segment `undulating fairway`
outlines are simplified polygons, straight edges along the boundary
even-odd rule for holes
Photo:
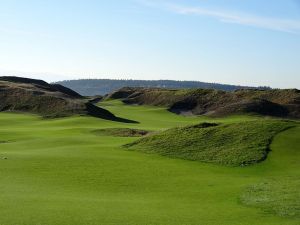
[[[141,106],[127,106],[117,101],[108,101],[100,104],[118,116],[140,122],[136,124],[128,124],[93,118],[77,116],[57,119],[46,120],[34,115],[7,113],[0,113],[0,225],[224,225],[300,225],[300,198],[299,194],[300,174],[300,124],[275,136],[271,146],[271,150],[266,161],[246,167],[234,167],[170,158],[153,154],[125,150],[122,146],[136,140],[141,137],[123,137],[107,134],[97,135],[96,130],[108,128],[131,128],[150,131],[157,131],[179,126],[193,125],[202,122],[233,123],[243,121],[261,120],[259,117],[235,116],[222,119],[211,119],[204,117],[184,117],[173,114],[162,108]]]

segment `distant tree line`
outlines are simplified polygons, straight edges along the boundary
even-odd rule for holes
[[[84,96],[105,95],[123,87],[145,87],[168,88],[172,89],[191,88],[216,89],[220,90],[229,91],[233,91],[239,89],[270,89],[270,87],[254,87],[231,85],[215,83],[208,83],[196,81],[186,81],[164,80],[141,80],[121,79],[117,80],[113,79],[80,79],[78,80],[66,80],[55,83],[57,83],[69,88],[70,88]]]

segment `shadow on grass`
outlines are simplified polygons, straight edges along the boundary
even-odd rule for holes
[[[119,122],[126,123],[134,123],[136,124],[140,122],[132,120],[131,120],[123,118],[118,117],[113,114],[107,110],[96,106],[95,105],[90,103],[86,103],[86,106],[87,114],[91,116],[103,119]]]

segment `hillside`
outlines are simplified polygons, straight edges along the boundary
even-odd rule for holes
[[[172,112],[179,114],[210,115],[213,116],[223,116],[235,114],[253,113],[263,115],[282,117],[287,117],[300,118],[300,91],[296,89],[291,89],[279,90],[275,89],[269,90],[245,89],[238,90],[231,92],[209,89],[184,89],[180,90],[174,89],[146,88],[137,88],[125,87],[108,95],[106,99],[122,99],[123,103],[131,104],[161,106],[167,107]]]
[[[15,111],[35,113],[39,114],[45,117],[58,117],[74,115],[89,115],[105,119],[115,120],[117,119],[113,114],[106,110],[95,106],[80,95],[72,90],[58,84],[49,84],[41,80],[37,80],[17,77],[0,77],[0,111]]]
[[[69,80],[61,81],[57,82],[57,83],[76,91],[82,95],[86,96],[103,95],[110,93],[119,89],[123,87],[146,87],[179,89],[186,88],[196,88],[213,89],[231,91],[243,88],[251,88],[249,87],[223,84],[213,83],[208,83],[196,81],[186,81],[164,80],[123,80],[101,79],[80,79],[78,80]],[[262,89],[263,89],[268,88],[263,86]]]

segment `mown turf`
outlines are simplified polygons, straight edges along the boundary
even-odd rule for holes
[[[245,190],[241,197],[241,202],[246,205],[251,206],[258,207],[262,208],[265,212],[272,213],[285,217],[291,217],[300,218],[300,193],[299,189],[300,185],[300,177],[290,177],[285,179],[269,179],[257,184],[251,185]]]
[[[165,156],[190,160],[216,163],[225,165],[242,166],[260,162],[266,159],[269,149],[269,145],[273,137],[278,133],[295,125],[291,122],[275,120],[257,120],[255,121],[241,122],[229,124],[216,124],[202,123],[197,125],[180,128],[175,128],[153,135],[141,139],[124,146],[130,150],[136,150],[148,153],[156,153]]]
[[[88,117],[73,117],[60,119],[46,120],[36,116],[4,113],[0,113],[0,140],[9,141],[0,145],[0,157],[6,157],[6,160],[0,160],[0,225],[7,225],[143,225],[271,225],[299,225],[299,219],[294,217],[281,217],[271,212],[266,212],[259,207],[241,204],[240,195],[251,185],[274,178],[283,180],[290,176],[299,176],[299,128],[292,128],[275,137],[269,156],[265,162],[249,167],[227,167],[170,158],[130,151],[125,151],[120,147],[139,138],[136,137],[95,136],[92,131],[97,129],[116,128],[128,128],[157,131],[179,126],[198,124],[202,121],[228,124],[233,122],[258,120],[254,117],[237,116],[224,119],[188,118],[174,115],[161,108],[130,106],[125,106],[118,102],[107,102],[102,105],[118,116],[139,121],[139,124],[127,124]]]
[[[280,174],[275,173],[268,176],[263,176],[259,182],[251,184],[244,189],[240,196],[240,199],[243,204],[248,206],[261,208],[266,213],[271,213],[283,217],[292,217],[299,221],[300,221],[300,193],[299,189],[300,185],[300,172],[299,168],[300,148],[300,127],[298,126],[288,130],[277,135],[271,145],[272,152],[266,162],[270,167],[280,172]]]

